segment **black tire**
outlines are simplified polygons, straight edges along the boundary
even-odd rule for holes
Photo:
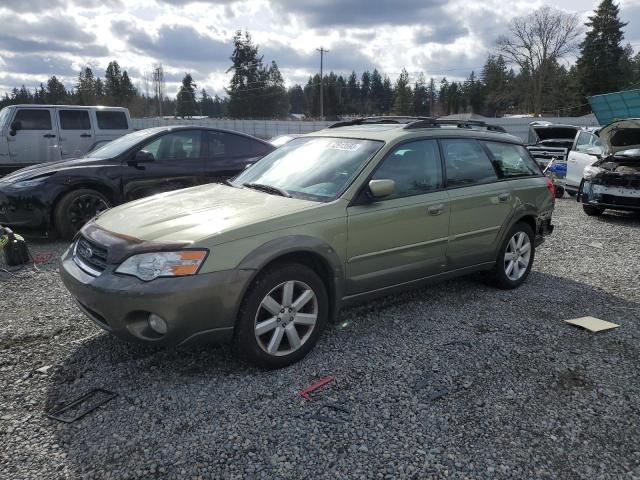
[[[570,197],[574,197],[578,194],[577,193],[576,191],[566,190],[565,190]]]
[[[565,192],[565,191],[564,187],[556,185],[555,188],[555,198],[557,198],[558,199],[563,197]]]
[[[329,302],[325,285],[321,278],[311,269],[304,265],[293,263],[285,263],[272,266],[260,273],[248,290],[242,302],[236,322],[233,343],[233,348],[236,355],[261,368],[270,369],[282,368],[298,362],[314,347],[327,323],[329,312]],[[267,331],[259,340],[256,335],[255,328],[257,323],[265,320],[259,320],[261,314],[268,313],[261,306],[264,299],[282,284],[291,281],[306,285],[315,295],[316,320],[315,325],[308,330],[303,330],[303,334],[309,334],[297,349],[286,355],[286,347],[280,356],[266,352],[265,346],[266,340],[272,340],[275,329]],[[290,347],[288,336],[283,333],[283,344]],[[286,311],[282,316],[284,321],[289,320]],[[294,328],[308,328],[302,325]],[[280,318],[280,313],[272,318]],[[274,295],[278,294],[277,290]]]
[[[585,213],[589,216],[600,216],[604,213],[605,209],[605,208],[587,204],[583,204],[583,209]]]
[[[100,192],[90,189],[78,189],[70,192],[64,195],[56,204],[53,217],[55,229],[61,237],[67,240],[71,240],[84,224],[101,211],[111,207],[110,201]]]
[[[534,232],[528,224],[523,222],[518,222],[511,227],[500,248],[494,269],[491,272],[490,279],[490,283],[499,288],[508,290],[516,288],[526,281],[532,267],[535,257],[535,241]],[[511,239],[519,233],[523,233],[528,237],[530,248],[530,254],[528,264],[525,271],[520,278],[514,280],[506,274],[505,258]]]

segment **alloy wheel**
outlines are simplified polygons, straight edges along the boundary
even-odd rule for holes
[[[530,262],[531,254],[531,243],[528,235],[521,231],[514,234],[507,245],[507,248],[504,257],[504,267],[506,276],[513,281],[519,280],[526,272]]]
[[[94,217],[99,213],[109,208],[109,206],[104,199],[99,196],[91,194],[84,194],[73,200],[68,209],[68,214],[69,222],[73,225],[77,225],[82,226]]]
[[[268,354],[276,356],[288,355],[299,349],[309,338],[313,332],[318,318],[318,301],[315,293],[306,283],[295,280],[290,280],[279,284],[268,293],[261,302],[255,317],[254,333],[259,346]]]

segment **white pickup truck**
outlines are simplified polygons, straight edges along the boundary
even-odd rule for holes
[[[117,107],[50,105],[29,105],[10,105],[0,110],[0,175],[34,164],[78,157],[99,146],[133,131],[128,109]]]

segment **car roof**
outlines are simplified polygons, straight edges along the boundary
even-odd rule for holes
[[[522,139],[506,133],[496,132],[475,128],[459,128],[454,125],[445,125],[435,128],[416,128],[406,129],[406,124],[371,124],[351,125],[327,128],[304,136],[314,136],[348,138],[354,138],[387,142],[398,142],[406,140],[432,137],[433,138],[472,138],[522,144]]]
[[[110,110],[114,110],[127,111],[128,109],[123,107],[101,106],[92,106],[70,105],[64,105],[42,104],[16,104],[14,105],[10,105],[10,107],[27,108],[53,108],[76,109],[81,109]]]
[[[233,134],[255,140],[265,144],[271,146],[269,142],[260,138],[241,132],[225,129],[199,125],[168,125],[166,126],[160,126],[137,130],[138,132],[145,131],[156,133],[165,131],[166,132],[188,130],[202,130]]]

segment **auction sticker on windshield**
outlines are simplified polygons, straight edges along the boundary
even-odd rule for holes
[[[362,143],[354,142],[345,142],[342,141],[338,142],[333,142],[327,146],[330,149],[346,151],[357,151],[362,145]]]

